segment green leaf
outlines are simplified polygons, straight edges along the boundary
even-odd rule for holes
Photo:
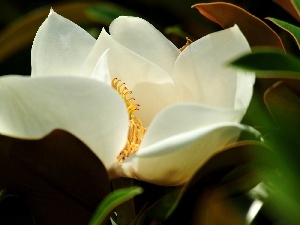
[[[166,28],[165,28],[164,32],[167,34],[171,34],[181,37],[185,39],[186,37],[190,37],[192,35],[187,34],[189,33],[184,32],[181,26],[179,25],[173,25],[175,26],[170,26]]]
[[[172,213],[175,209],[179,202],[182,194],[182,188],[179,188],[167,194],[160,199],[150,208],[149,215],[157,220],[162,221],[166,220]]]
[[[92,20],[105,25],[109,25],[113,20],[119,16],[137,16],[139,15],[135,12],[124,7],[122,7],[116,4],[110,3],[100,3],[95,6],[89,7],[85,10],[86,15]]]
[[[299,48],[300,46],[300,28],[284,21],[269,17],[268,19],[283,29],[289,32],[293,37],[296,41],[298,45]]]
[[[258,72],[257,75],[258,78],[287,78],[300,79],[300,60],[296,57],[292,55],[283,53],[283,52],[276,49],[256,49],[251,53],[245,54],[229,63],[233,66],[247,70]]]
[[[292,0],[292,2],[296,9],[299,14],[300,8],[300,0]]]
[[[142,188],[138,187],[129,187],[131,188],[127,188],[119,189],[111,193],[105,197],[98,207],[89,224],[90,225],[98,225],[105,221],[105,220],[112,210],[118,206],[119,205],[127,201],[137,195],[142,193]]]

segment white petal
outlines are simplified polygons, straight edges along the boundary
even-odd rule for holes
[[[138,153],[125,160],[118,171],[121,175],[134,178],[139,179],[160,185],[180,185],[188,181],[193,175],[211,156],[215,154],[228,144],[234,142],[243,128],[243,126],[237,123],[218,123],[171,137],[148,147],[152,149],[151,151],[156,152],[162,151],[164,154],[141,156]]]
[[[108,56],[107,56],[109,48],[100,56],[100,58],[97,63],[91,76],[91,78],[107,84],[110,85],[111,85],[112,78],[111,78],[108,66]]]
[[[253,88],[255,81],[255,73],[246,71],[238,71],[237,74],[237,86],[236,90],[235,103],[234,108],[237,109],[244,109],[245,113],[249,105],[252,98],[253,92]]]
[[[112,78],[116,77],[126,83],[126,87],[133,92],[132,97],[136,98],[136,103],[141,105],[140,109],[137,114],[140,118],[144,125],[148,125],[157,113],[163,108],[178,101],[179,97],[171,79],[169,75],[163,70],[161,68],[142,57],[129,50],[116,41],[103,29],[95,46],[85,64],[85,72],[86,72],[95,67],[96,60],[98,54],[102,54],[109,48],[107,55],[107,59],[109,67],[109,72]],[[105,64],[105,56],[100,60],[98,60],[98,64]],[[101,72],[100,76],[103,76]]]
[[[157,113],[164,108],[179,101],[179,97],[175,88],[172,80],[166,72],[149,61],[121,46],[113,46],[109,49],[108,56],[108,63],[111,76],[117,77],[123,82],[128,89],[132,91],[132,96],[137,100],[135,102],[140,105],[139,110],[136,114],[142,121],[145,126],[148,126]]]
[[[212,108],[202,105],[194,103],[182,103],[171,106],[165,109],[159,113],[149,127],[144,137],[143,141],[137,154],[139,155],[143,155],[164,154],[159,149],[159,153],[149,152],[147,151],[147,147],[148,147],[173,136],[179,135],[186,132],[203,128],[207,126],[220,123],[231,122],[239,122],[244,111],[239,110],[235,110]]]
[[[96,40],[84,30],[74,23],[52,11],[51,11],[47,19],[43,22],[36,35],[33,44],[31,54],[32,76],[42,76],[51,74],[54,75],[80,75],[80,68],[91,50],[96,41]]]
[[[236,77],[241,75],[238,73],[236,69],[230,68],[226,65],[229,61],[241,54],[251,50],[245,38],[237,26],[210,34],[194,42],[183,51],[178,58],[175,64],[173,72],[173,78],[176,84],[181,87],[183,97],[185,100],[192,99],[201,103],[219,107],[234,108],[236,104],[235,101],[240,98],[235,96],[239,87],[236,86],[249,79],[247,75],[242,79]],[[251,75],[251,82],[247,82],[247,86],[252,87],[254,77]],[[249,92],[249,88],[244,91]],[[237,79],[239,80],[237,85]]]
[[[163,69],[170,74],[172,70],[174,63],[180,52],[180,50],[159,31],[152,25],[148,22],[143,19],[136,17],[132,17],[120,16],[112,22],[109,28],[110,34],[113,38],[127,48],[140,55]]]
[[[117,170],[119,174],[143,180],[162,185],[178,185],[183,183],[190,179],[194,172],[210,157],[226,145],[236,140],[240,133],[244,127],[238,123],[243,112],[242,110],[235,110],[211,108],[198,104],[192,103],[184,103],[174,105],[160,112],[151,124],[146,133],[138,152],[127,159],[123,163]]]
[[[0,79],[0,133],[6,135],[24,138],[39,138],[56,128],[60,128],[68,131],[76,136],[89,146],[108,168],[116,161],[116,157],[124,145],[127,138],[128,122],[128,117],[127,110],[123,101],[115,91],[107,85],[88,78],[66,77],[52,77],[30,78],[15,76],[5,76]]]
[[[81,68],[81,69],[80,73],[84,75],[85,76],[90,76],[93,72],[101,56],[106,50],[110,48],[111,44],[112,41],[108,39],[106,36],[109,36],[105,30],[104,28],[103,28],[98,38],[86,59],[85,60]]]

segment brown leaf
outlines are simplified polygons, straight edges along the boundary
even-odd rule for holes
[[[213,156],[196,172],[191,181],[184,186],[182,192],[182,196],[179,204],[174,212],[168,220],[168,224],[207,224],[203,221],[207,218],[203,214],[208,206],[208,205],[203,202],[208,201],[213,205],[215,199],[214,196],[219,198],[218,194],[222,193],[222,197],[218,201],[228,200],[232,194],[232,196],[246,193],[260,182],[262,181],[263,177],[262,170],[270,167],[274,164],[269,159],[272,153],[268,147],[257,141],[241,141],[228,146],[220,152]],[[224,207],[228,209],[229,214],[235,215],[234,209],[230,209],[226,202],[221,208],[214,208],[211,212],[216,213],[220,213],[220,209]],[[214,220],[210,220],[211,224],[215,224],[219,221],[221,225],[225,214],[221,213],[219,218],[214,218]],[[232,224],[241,224],[239,218],[234,218],[237,220],[231,220]]]
[[[267,147],[259,142],[255,141],[243,141],[237,142],[229,145],[220,152],[211,157],[205,164],[204,166],[199,169],[193,177],[191,181],[187,185],[187,189],[188,189],[197,183],[200,183],[208,177],[214,174],[214,176],[222,176],[222,174],[226,174],[227,170],[231,170],[232,168],[236,168],[240,166],[243,166],[256,160],[263,160],[265,156],[264,152],[269,151]],[[256,181],[253,182],[256,183]]]
[[[289,81],[280,81],[271,86],[264,94],[264,100],[272,116],[277,123],[281,128],[289,133],[294,135],[298,134],[299,138],[300,116],[299,118],[300,112],[300,81],[294,80]]]
[[[194,210],[194,214],[192,224],[193,225],[203,224],[208,225],[245,225],[245,220],[238,209],[233,203],[229,201],[227,196],[221,188],[211,188],[206,191],[202,198],[200,198]]]
[[[299,22],[300,22],[300,16],[298,11],[296,7],[294,2],[291,0],[272,0],[279,5],[284,9],[291,15]]]
[[[284,47],[280,38],[267,24],[258,18],[241,8],[235,5],[229,3],[221,2],[216,2],[214,3],[202,3],[194,5],[193,7],[197,8],[202,15],[216,23],[220,24],[223,28],[227,28],[231,27],[236,24],[237,24],[247,39],[251,47],[258,46],[268,46],[277,47],[284,50]]]
[[[62,130],[56,130],[39,140],[24,140],[0,135],[0,188],[14,191],[24,198],[38,225],[49,224],[87,224],[100,201],[110,192],[110,185],[105,167],[89,148],[78,139],[69,133]]]

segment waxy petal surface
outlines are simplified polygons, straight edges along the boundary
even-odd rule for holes
[[[94,79],[107,84],[110,86],[111,84],[112,79],[110,75],[110,73],[108,67],[108,50],[110,49],[107,49],[100,57],[100,58],[95,67],[94,70],[91,75],[91,79]]]
[[[237,82],[239,74],[236,69],[229,68],[226,64],[234,57],[236,57],[240,54],[250,51],[249,45],[237,26],[210,34],[194,42],[185,49],[180,55],[175,63],[172,77],[179,88],[185,101],[195,101],[212,106],[230,108],[234,108],[237,90]],[[250,99],[245,99],[249,104]],[[251,79],[254,80],[254,75]]]
[[[150,151],[158,152],[158,150],[165,153],[151,156],[139,156],[139,154],[135,154],[124,161],[118,172],[122,175],[161,185],[180,185],[188,181],[193,175],[210,157],[218,152],[226,145],[235,141],[243,128],[243,126],[237,123],[231,123],[227,122],[210,125],[199,129],[177,135],[163,141],[157,143],[154,145],[148,147],[153,149]]]
[[[172,80],[166,72],[156,65],[126,48],[121,45],[113,39],[103,30],[98,40],[98,42],[109,46],[107,62],[111,76],[119,79],[124,82],[126,87],[133,92],[132,95],[140,106],[140,110],[136,113],[142,121],[144,125],[148,126],[156,114],[165,107],[178,101],[178,96]]]
[[[237,139],[243,126],[238,123],[244,110],[230,110],[215,108],[210,108],[206,106],[194,103],[182,103],[171,106],[159,113],[151,124],[146,133],[142,143],[137,153],[126,159],[117,171],[122,175],[129,176],[162,185],[179,185],[189,180],[199,167],[204,164],[206,160],[225,146]]]
[[[243,114],[243,110],[236,110],[224,109],[208,107],[204,105],[193,103],[178,103],[180,104],[173,105],[167,108],[162,111],[156,116],[154,120],[148,128],[143,140],[143,141],[137,154],[141,156],[151,155],[158,154],[164,154],[163,151],[156,152],[150,151],[151,145],[155,145],[157,143],[168,139],[177,135],[189,132],[203,128],[204,129],[208,126],[220,123],[231,122],[239,122],[240,120],[241,114]],[[148,146],[150,149],[147,150]]]
[[[174,63],[176,59],[180,53],[180,50],[159,31],[151,24],[145,20],[137,17],[130,17],[120,16],[111,23],[109,28],[110,34],[113,38],[125,47],[143,57],[162,68],[164,70],[169,74],[171,73]]]
[[[31,54],[32,76],[45,76],[51,74],[52,76],[59,75],[75,75],[80,76],[80,69],[86,58],[94,45],[96,41],[94,38],[83,29],[74,23],[51,10],[51,11],[48,17],[43,23],[36,34],[33,44]]]
[[[255,83],[255,74],[254,72],[244,71],[237,71],[237,75],[236,90],[235,98],[234,103],[235,101],[234,108],[237,109],[243,109],[245,113],[249,106],[250,102],[252,98],[253,92],[253,87]]]
[[[0,79],[0,133],[6,135],[16,137],[33,139],[40,138],[55,129],[63,129],[73,134],[85,143],[102,161],[107,169],[116,161],[116,157],[124,145],[127,138],[128,124],[128,116],[126,107],[123,101],[119,96],[112,88],[105,84],[91,79],[74,77],[50,77],[34,78],[15,76],[6,76]]]
[[[230,143],[234,142],[245,127],[239,124],[250,102],[255,76],[251,73],[239,71],[226,65],[234,58],[251,50],[247,41],[237,26],[208,35],[192,43],[181,52],[155,28],[144,19],[132,17],[119,17],[110,24],[110,35],[103,29],[97,41],[76,25],[52,11],[37,33],[32,50],[32,78],[8,77],[0,78],[0,133],[25,138],[38,138],[58,128],[71,132],[91,148],[102,161],[110,173],[134,178],[161,185],[179,185],[188,181],[199,168],[213,155]],[[117,162],[117,156],[123,148],[127,138],[129,120],[126,106],[119,94],[110,87],[110,80],[116,77],[133,93],[127,98],[134,97],[139,109],[135,114],[148,129],[137,153],[132,155],[121,163]],[[37,76],[59,75],[84,76],[88,78],[52,77],[33,78]]]

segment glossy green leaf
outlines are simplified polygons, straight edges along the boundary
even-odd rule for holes
[[[232,4],[224,2],[215,2],[213,3],[200,3],[193,6],[194,8],[198,9],[201,14],[212,21],[219,24],[224,28],[228,28],[233,26],[233,25],[237,24],[247,39],[251,47],[258,46],[270,46],[279,48],[284,50],[284,47],[280,38],[275,31],[270,28],[267,24],[258,18],[248,12],[242,8]]]
[[[270,208],[275,216],[287,221],[283,224],[297,224],[300,220],[299,212],[300,208],[300,203],[299,187],[300,183],[298,178],[299,174],[299,152],[300,146],[299,139],[300,133],[299,129],[300,123],[300,80],[286,80],[277,82],[270,87],[264,94],[264,100],[267,107],[277,126],[266,138],[267,143],[279,156],[278,166],[280,164],[280,177],[273,174],[269,178],[272,191],[271,195],[269,199]],[[290,210],[282,210],[287,208]]]
[[[248,53],[229,63],[233,66],[247,70],[258,72],[256,77],[263,78],[289,78],[300,79],[300,59],[292,55],[284,53],[275,49],[255,49],[252,53]]]
[[[149,214],[151,218],[154,218],[159,221],[163,221],[165,220],[172,214],[179,202],[182,194],[182,188],[179,188],[175,190],[170,192],[164,196],[153,205],[149,210]]]
[[[106,196],[106,198],[101,202],[91,220],[89,224],[90,225],[100,225],[107,218],[114,208],[115,208],[121,204],[133,198],[133,197],[142,193],[142,188],[138,187],[129,187],[131,188],[127,188],[119,189],[113,192]]]
[[[269,17],[268,19],[270,20],[277,25],[283,29],[289,32],[293,37],[296,41],[298,45],[299,48],[300,46],[300,28],[284,21]]]
[[[293,4],[298,12],[299,15],[300,9],[300,0],[292,0]]]
[[[113,20],[119,16],[138,16],[138,13],[116,4],[110,3],[106,2],[108,3],[100,3],[94,6],[88,7],[85,11],[86,15],[92,20],[96,21],[97,22],[108,26]]]

